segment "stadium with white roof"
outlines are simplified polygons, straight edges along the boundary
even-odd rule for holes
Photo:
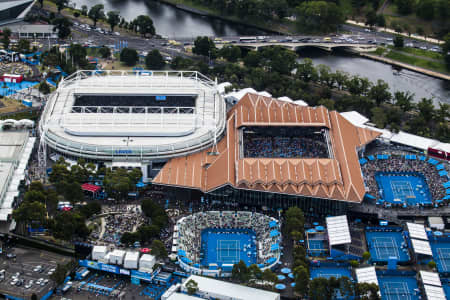
[[[124,71],[106,71],[100,74],[92,71],[79,71],[62,80],[57,90],[48,101],[40,123],[41,141],[44,145],[44,149],[50,148],[51,152],[75,160],[82,158],[96,162],[105,162],[106,167],[141,167],[145,181],[154,177],[167,159],[200,151],[212,145],[222,134],[225,128],[225,103],[217,88],[217,83],[197,72],[183,71],[142,71],[138,72]]]

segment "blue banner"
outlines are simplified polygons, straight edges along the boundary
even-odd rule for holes
[[[131,270],[131,275],[132,277],[147,281],[151,281],[152,279],[152,274],[138,271],[136,270]]]
[[[93,269],[98,270],[104,271],[117,274],[121,274],[120,269],[118,266],[111,265],[93,261],[87,260],[79,260],[79,265],[85,267]]]

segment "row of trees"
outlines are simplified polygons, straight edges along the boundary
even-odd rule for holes
[[[189,68],[197,69],[213,77],[217,77],[222,81],[228,81],[232,83],[234,88],[242,88],[250,86],[258,90],[265,90],[276,97],[287,96],[293,99],[301,99],[313,106],[318,105],[323,105],[332,110],[344,111],[355,110],[371,119],[378,127],[390,129],[394,131],[401,130],[427,137],[436,138],[446,142],[450,142],[450,129],[448,121],[450,117],[450,108],[448,104],[439,104],[439,107],[434,107],[432,99],[423,98],[419,102],[415,103],[414,95],[408,92],[391,92],[388,84],[382,80],[372,83],[366,78],[340,71],[332,72],[328,66],[322,65],[315,66],[310,59],[299,60],[296,53],[280,47],[264,47],[257,51],[249,51],[245,53],[233,49],[237,46],[227,46],[218,51],[210,39],[207,44],[204,37],[196,39],[202,46],[197,49],[197,42],[194,48],[198,54],[214,53],[226,59],[229,63],[218,63],[212,68],[205,67],[200,63],[189,61],[185,59],[174,59],[173,64],[177,63]],[[444,51],[450,51],[450,35],[447,42],[444,46]],[[266,76],[269,71],[271,76]]]
[[[273,273],[270,269],[266,269],[263,271],[255,264],[253,264],[248,267],[244,261],[241,260],[233,266],[231,277],[235,282],[240,282],[238,283],[243,284],[254,283],[255,281],[259,281],[268,282],[267,286],[271,286],[276,283],[278,279],[275,273]]]

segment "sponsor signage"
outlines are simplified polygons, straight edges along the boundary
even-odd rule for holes
[[[152,279],[152,275],[149,273],[142,272],[135,270],[131,270],[131,275],[132,277],[140,279],[146,281],[151,281]]]

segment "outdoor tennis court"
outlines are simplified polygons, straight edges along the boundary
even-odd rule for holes
[[[381,296],[383,300],[415,300],[419,299],[418,292],[418,287],[416,279],[412,276],[378,276],[378,279],[380,287]]]
[[[450,243],[446,242],[448,243],[430,243],[431,249],[432,247],[433,257],[436,263],[437,267],[439,273],[446,273],[450,272]]]
[[[432,201],[428,186],[424,178],[420,173],[385,172],[378,172],[375,176],[380,192],[381,197],[387,202],[395,204],[401,204],[405,203],[409,205],[424,204],[431,204]]]
[[[323,255],[327,252],[326,251],[325,241],[321,239],[309,239],[308,242],[308,250],[311,255],[315,255],[315,256],[319,255]]]
[[[366,239],[369,247],[369,251],[371,255],[371,260],[377,262],[387,262],[390,257],[396,257],[399,262],[405,262],[410,260],[409,255],[407,251],[402,249],[402,244],[405,243],[401,232],[386,232],[370,231],[366,231]]]
[[[242,260],[248,265],[254,264],[256,261],[257,250],[256,249],[256,240],[253,238],[257,236],[252,230],[248,229],[206,229],[201,233],[202,259],[201,261],[202,265],[209,266],[209,264],[234,264]]]
[[[344,267],[315,267],[310,269],[310,276],[312,279],[320,277],[329,279],[329,278],[333,277],[338,278],[345,276],[351,279],[351,273],[349,269]]]

